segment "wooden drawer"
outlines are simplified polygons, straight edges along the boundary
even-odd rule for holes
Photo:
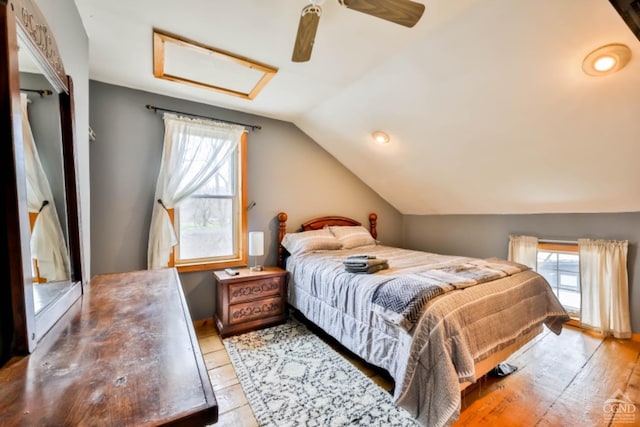
[[[279,296],[276,297],[263,299],[246,303],[230,305],[229,310],[229,322],[231,325],[258,319],[266,318],[281,315],[284,311],[284,304],[283,299]]]
[[[229,286],[229,303],[234,304],[257,299],[260,299],[281,294],[284,282],[284,277],[280,276],[281,277],[272,277],[256,280],[231,284]]]

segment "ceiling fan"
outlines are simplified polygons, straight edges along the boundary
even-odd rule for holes
[[[419,3],[409,0],[338,0],[339,3],[347,8],[408,27],[412,27],[418,22],[422,15],[425,8],[424,4]],[[322,13],[321,4],[324,0],[311,0],[310,4],[304,7],[301,13],[292,59],[293,62],[307,62],[310,58],[320,17]]]

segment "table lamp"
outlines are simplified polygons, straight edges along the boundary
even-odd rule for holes
[[[250,258],[253,257],[253,266],[250,266],[249,271],[263,271],[263,266],[257,264],[257,257],[264,255],[264,232],[249,232],[248,247],[248,254]]]

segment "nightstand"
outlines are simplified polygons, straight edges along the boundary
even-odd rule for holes
[[[234,276],[229,275],[223,270],[214,272],[217,292],[215,318],[217,328],[221,337],[242,333],[284,322],[288,317],[286,304],[287,296],[287,271],[277,267],[265,267],[263,271],[251,271],[247,268],[238,268],[239,274]]]

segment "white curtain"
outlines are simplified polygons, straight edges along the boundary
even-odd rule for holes
[[[614,241],[578,239],[580,258],[581,290],[582,299],[581,304],[581,323],[596,328],[606,335],[612,334],[617,338],[631,338],[631,331],[629,307],[627,261],[628,241]]]
[[[177,239],[166,209],[174,209],[184,200],[203,186],[218,170],[227,158],[237,147],[244,130],[242,126],[177,116],[173,114],[164,113],[165,132],[163,154],[155,194],[148,247],[148,269],[167,267],[173,246],[177,244]]]
[[[508,260],[529,266],[532,270],[536,271],[537,267],[537,257],[538,237],[522,235],[521,236],[511,235],[509,241],[508,256]]]
[[[25,168],[27,180],[27,202],[29,212],[39,213],[37,217],[31,233],[31,257],[37,260],[40,276],[49,282],[63,280],[67,280],[69,276],[69,260],[66,243],[57,212],[51,188],[38,154],[28,117],[27,105],[29,101],[25,93],[21,93],[22,111],[22,126],[25,156]]]

